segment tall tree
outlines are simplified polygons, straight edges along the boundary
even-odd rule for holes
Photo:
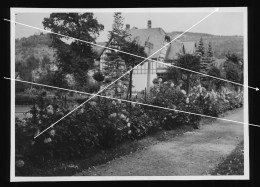
[[[207,59],[208,67],[209,69],[209,64],[212,64],[214,61],[214,56],[211,42],[209,40],[207,54]]]
[[[52,47],[57,48],[57,58],[58,62],[59,72],[65,74],[71,74],[75,77],[76,81],[82,84],[86,83],[88,78],[87,73],[90,67],[94,64],[94,60],[95,56],[91,45],[77,40],[73,40],[72,42],[66,41],[70,37],[76,38],[82,40],[95,43],[96,38],[99,36],[99,32],[103,30],[104,26],[97,21],[94,17],[93,13],[52,13],[49,18],[44,18],[43,24],[44,28],[48,28],[53,32],[64,35],[64,36],[52,34]]]
[[[225,64],[226,67],[229,67],[225,69],[227,73],[229,74],[228,72],[230,72],[229,69],[233,69],[233,70],[231,70],[231,73],[232,71],[234,72],[232,73],[233,75],[230,76],[233,77],[233,78],[237,76],[235,75],[236,73],[235,72],[237,72],[239,76],[239,79],[236,80],[243,84],[243,70],[245,70],[243,69],[243,64],[244,62],[243,62],[243,58],[239,57],[236,53],[230,53],[229,51],[225,56],[226,56],[226,63]],[[229,66],[231,66],[231,68]],[[235,71],[233,71],[235,69]],[[236,79],[236,78],[235,79]]]
[[[125,39],[128,35],[127,31],[124,28],[124,19],[121,12],[115,12],[114,15],[114,21],[112,27],[112,31],[109,31],[108,38],[108,39],[113,38],[113,39],[110,44],[113,48],[120,49],[121,47],[124,43]],[[111,51],[111,55],[114,52],[118,54],[117,52],[113,51]]]
[[[200,59],[200,72],[202,73],[206,73],[206,70],[208,65],[206,61],[206,52],[205,50],[203,38],[201,37],[199,41],[199,43],[196,49],[195,55],[196,54]]]
[[[32,54],[30,57],[26,59],[25,63],[21,62],[16,62],[15,71],[18,72],[19,72],[19,76],[24,80],[29,81],[34,81],[34,77],[33,74],[35,69],[39,67],[40,62],[39,59],[35,58],[34,54],[33,56]]]
[[[138,56],[147,57],[144,47],[139,45],[135,40],[131,41],[126,41],[124,46],[122,47],[122,51],[132,54],[134,54]],[[131,69],[143,61],[144,60],[139,57],[137,57],[123,53],[120,54],[121,57],[125,62],[128,69]],[[132,96],[132,82],[133,70],[131,70],[129,74],[129,86],[128,84],[129,98],[133,97]]]
[[[231,62],[232,62],[238,65],[242,65],[242,60],[237,54],[228,52],[225,57],[226,57],[226,61]]]
[[[209,41],[208,45],[207,56],[209,57],[213,57],[213,53],[212,46],[211,42]]]
[[[177,62],[177,66],[194,71],[199,71],[200,67],[200,57],[196,56],[198,55],[187,54],[181,55],[183,54],[179,54],[178,57]],[[185,73],[186,77],[186,90],[187,94],[189,94],[190,88],[190,83],[191,75],[192,75],[190,71],[182,70],[181,70],[184,75]]]
[[[234,80],[232,81],[243,83],[243,58],[239,57],[236,53],[231,53],[229,52],[225,55],[226,59],[224,66],[227,78]]]
[[[221,72],[217,67],[213,66],[211,66],[208,72],[208,75],[220,78],[222,78],[221,73]],[[225,82],[218,79],[210,79],[210,90],[214,84],[214,87],[215,85],[216,90],[220,90],[221,86],[225,84]]]
[[[199,41],[199,43],[196,49],[196,54],[200,56],[201,57],[206,55],[205,50],[203,38],[201,37]]]
[[[105,82],[108,84],[117,79],[124,74],[127,70],[124,62],[120,55],[120,52],[113,50],[106,50],[106,56],[104,64],[104,68],[103,70],[106,77]],[[109,31],[108,38],[110,42],[108,47],[115,49],[122,50],[123,45],[125,44],[125,39],[128,35],[124,28],[124,18],[123,18],[121,13],[119,12],[115,12],[114,15],[114,20],[111,31]],[[118,96],[122,94],[126,90],[128,82],[128,75],[126,75],[114,84],[110,86],[110,89],[114,90],[115,96]]]
[[[228,61],[226,61],[224,65],[226,79],[230,80],[231,81],[239,83],[243,83],[243,70],[239,67],[240,66],[232,62]],[[238,88],[238,86],[237,85],[233,85],[234,88]]]
[[[175,67],[168,67],[166,70],[164,78],[164,81],[169,81],[167,80],[173,81],[174,84],[178,84],[181,79],[181,73],[180,69],[179,69]]]
[[[34,55],[30,55],[25,61],[25,62],[20,61],[16,61],[15,67],[15,71],[18,73],[20,78],[26,81],[35,82],[35,71],[39,66],[40,62],[39,59],[35,58],[35,56]],[[27,88],[29,88],[28,83],[27,85],[23,83],[16,83],[17,87],[16,91],[22,91]],[[32,84],[30,86],[32,89]]]

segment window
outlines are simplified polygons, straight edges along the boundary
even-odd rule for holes
[[[157,78],[160,79],[158,78],[163,78],[165,75],[165,73],[157,73]]]

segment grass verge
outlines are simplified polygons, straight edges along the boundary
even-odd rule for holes
[[[212,175],[244,175],[244,143],[245,142],[241,141],[228,157],[213,170],[208,174]]]

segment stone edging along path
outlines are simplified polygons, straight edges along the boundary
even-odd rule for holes
[[[201,128],[191,132],[187,132],[182,135],[174,137],[169,141],[164,141],[150,146],[146,149],[140,150],[132,154],[121,157],[106,163],[81,172],[76,174],[76,176],[186,176],[207,175],[208,171],[213,169],[230,154],[235,147],[243,140],[244,132],[244,128],[242,124],[224,121],[222,120],[216,120],[211,123],[201,126]],[[224,118],[239,121],[243,121],[243,108],[240,108],[228,113]]]

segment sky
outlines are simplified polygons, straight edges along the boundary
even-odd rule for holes
[[[153,28],[161,27],[165,32],[180,31],[185,31],[193,25],[205,17],[211,12],[214,11],[214,8],[200,9],[179,9],[150,9],[126,10],[122,10],[122,16],[124,19],[124,24],[130,24],[130,27],[147,28],[147,21],[151,20]],[[238,11],[236,8],[229,8],[227,9],[221,9],[217,12],[213,14],[190,30],[189,32],[195,32],[212,34],[217,35],[244,35],[244,30],[245,26],[244,19],[244,15],[240,8]],[[43,29],[42,20],[43,22],[44,17],[48,17],[52,11],[45,11],[38,10],[33,12],[27,11],[19,11],[21,10],[15,12],[15,21],[26,24]],[[98,37],[97,42],[102,42],[107,41],[108,31],[112,30],[113,18],[113,12],[117,11],[119,10],[114,10],[106,11],[104,8],[104,11],[100,10],[97,11],[93,10],[94,16],[98,21],[100,23],[104,25],[104,31],[100,32],[100,36]],[[16,38],[27,37],[41,31],[16,24],[15,28]]]

